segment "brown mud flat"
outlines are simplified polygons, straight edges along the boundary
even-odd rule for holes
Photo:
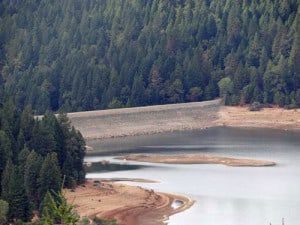
[[[270,166],[274,166],[277,164],[274,162],[262,160],[246,159],[241,159],[225,157],[209,155],[197,154],[172,155],[145,154],[130,154],[125,156],[115,157],[116,159],[125,160],[144,162],[158,163],[177,164],[222,164],[228,166],[246,166],[251,167]]]
[[[144,188],[131,186],[118,183],[107,182],[91,180],[87,180],[85,185],[77,187],[75,191],[66,190],[65,194],[68,201],[75,205],[75,209],[81,217],[87,217],[92,219],[96,216],[108,219],[116,219],[120,225],[165,225],[165,221],[172,215],[190,208],[195,202],[186,196],[163,193],[145,189]],[[177,208],[172,207],[173,201],[181,201],[183,204]]]
[[[249,111],[247,106],[241,107],[236,107],[222,106],[219,111],[218,114],[219,119],[215,122],[220,126],[238,127],[247,128],[268,128],[286,130],[300,130],[300,109],[296,109],[290,110],[285,109],[276,107],[270,108],[265,108],[259,111]]]

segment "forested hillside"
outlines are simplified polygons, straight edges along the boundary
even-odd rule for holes
[[[75,111],[96,109],[208,100],[219,96],[224,97],[226,104],[238,104],[256,101],[292,107],[300,107],[300,0],[294,0],[173,0],[51,0],[27,1],[15,0],[2,0],[0,4],[0,70],[1,96],[14,96],[15,105],[21,109],[30,103],[36,113],[44,113],[47,109],[54,110]]]
[[[19,220],[24,221],[30,221],[33,215],[33,210],[39,210],[39,215],[41,219],[44,215],[44,207],[47,202],[48,193],[54,192],[59,193],[62,187],[63,179],[65,187],[72,188],[85,181],[85,172],[83,166],[83,160],[85,153],[85,143],[80,133],[71,126],[67,117],[63,114],[59,115],[57,119],[52,113],[46,113],[44,117],[40,120],[34,119],[31,109],[27,107],[23,112],[18,111],[10,101],[0,106],[0,224],[8,224],[8,222]],[[53,224],[51,223],[42,223],[45,224]]]

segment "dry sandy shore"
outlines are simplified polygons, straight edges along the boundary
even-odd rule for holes
[[[69,202],[72,202],[80,216],[85,216],[91,218],[97,216],[101,218],[112,219],[116,219],[120,225],[163,225],[169,216],[187,209],[193,205],[194,201],[188,198],[188,197],[163,193],[147,190],[140,187],[135,187],[127,185],[116,183],[107,182],[95,183],[94,180],[88,180],[84,186],[80,186],[76,188],[75,192],[68,191],[67,189],[65,194]],[[183,201],[183,205],[177,208],[172,207],[172,203],[176,200]]]
[[[247,107],[235,107],[221,106],[218,115],[218,120],[215,122],[220,126],[240,127],[247,128],[269,128],[289,130],[300,130],[300,109],[287,110],[282,108],[265,108],[260,111],[254,112],[249,111]]]
[[[228,166],[247,166],[251,167],[268,166],[273,166],[277,164],[274,162],[262,160],[245,159],[241,159],[217,156],[198,154],[172,155],[159,155],[153,154],[149,155],[145,154],[130,154],[124,156],[116,157],[116,159],[125,160],[137,161],[142,162],[165,163],[170,164],[222,164]]]
[[[75,127],[80,130],[84,137],[88,139],[102,139],[116,137],[141,135],[192,129],[202,129],[210,127],[221,126],[252,128],[272,128],[288,130],[300,130],[300,110],[286,110],[278,108],[270,108],[264,109],[258,112],[250,112],[247,107],[227,107],[221,106],[219,99],[214,101],[191,103],[155,106],[133,108],[71,113],[68,115]],[[76,192],[67,192],[67,197],[70,202],[74,201],[78,211],[81,216],[88,216],[91,218],[96,215],[108,218],[116,218],[123,225],[160,225],[164,219],[176,212],[184,210],[192,205],[192,201],[185,197],[147,191],[143,189],[114,183],[104,183],[102,187],[94,187],[92,182],[89,180],[85,187],[78,187]],[[183,207],[173,211],[170,205],[173,199],[179,199],[187,203]],[[226,159],[218,159],[220,163],[229,164]],[[231,161],[234,165],[238,161]]]
[[[221,105],[219,100],[212,101],[154,106],[130,108],[92,111],[84,112],[69,113],[68,116],[76,128],[80,130],[83,135],[86,139],[101,139],[117,137],[142,135],[183,130],[202,129],[218,126],[243,127],[246,128],[270,128],[294,130],[300,130],[300,109],[294,110],[287,110],[280,108],[266,108],[256,112],[249,111],[247,107],[226,107]]]

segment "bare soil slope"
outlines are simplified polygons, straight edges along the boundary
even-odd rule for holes
[[[218,115],[219,118],[217,122],[220,126],[240,127],[257,128],[269,128],[291,130],[300,130],[300,109],[286,110],[286,109],[274,107],[275,108],[265,108],[260,111],[253,112],[248,110],[248,107],[234,107],[224,106],[220,108]]]
[[[148,134],[190,129],[197,129],[215,126],[215,122],[218,118],[218,113],[220,106],[220,100],[215,100],[213,101],[190,103],[175,104],[155,106],[142,107],[118,109],[93,111],[70,113],[68,115],[75,127],[80,130],[84,137],[88,139],[99,139],[106,138],[127,136]]]
[[[75,193],[67,189],[65,194],[69,202],[72,202],[80,216],[85,216],[92,219],[96,216],[109,219],[116,219],[120,225],[165,225],[164,221],[171,215],[187,209],[192,206],[194,201],[184,196],[167,194],[165,193],[156,192],[138,187],[128,186],[128,185],[106,182],[96,183],[92,180],[88,180],[85,185],[76,188]],[[179,207],[175,209],[171,206],[174,200],[180,200],[183,204]]]
[[[266,108],[256,112],[249,111],[247,107],[229,107],[220,105],[220,100],[215,100],[211,101],[176,104],[153,106],[130,108],[117,109],[93,111],[70,113],[68,115],[75,127],[80,130],[83,135],[86,139],[98,139],[127,136],[141,135],[174,131],[181,130],[200,129],[217,126],[243,127],[250,128],[270,128],[294,130],[300,130],[300,109],[294,110],[287,110],[280,108]]]

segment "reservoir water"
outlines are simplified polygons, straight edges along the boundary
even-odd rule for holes
[[[159,183],[141,183],[137,185],[160,191],[187,195],[197,202],[188,210],[171,217],[168,225],[281,225],[284,217],[284,225],[300,225],[300,133],[298,132],[263,129],[210,128],[205,130],[189,131],[133,137],[89,141],[88,145],[93,147],[94,151],[86,156],[86,162],[98,162],[102,160],[107,160],[117,163],[117,166],[105,171],[96,167],[88,172],[87,177],[92,178],[141,178],[159,181]],[[114,156],[128,153],[169,154],[200,153],[243,158],[263,159],[277,162],[276,167],[229,167],[222,165],[177,165],[118,161],[113,159]]]

